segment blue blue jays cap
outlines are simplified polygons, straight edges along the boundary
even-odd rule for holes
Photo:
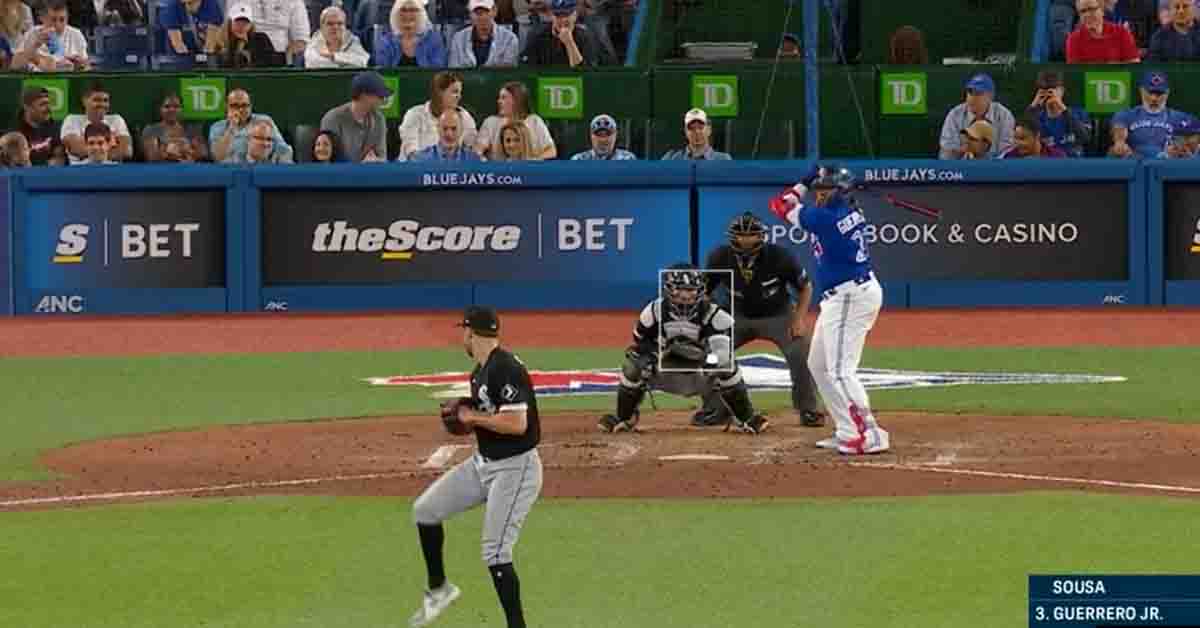
[[[352,97],[356,97],[362,94],[369,94],[386,99],[392,95],[392,91],[388,88],[384,79],[379,73],[372,71],[365,71],[357,74],[353,77],[351,89]]]
[[[590,124],[590,131],[593,133],[604,131],[610,133],[615,132],[617,128],[616,120],[611,116],[607,114],[601,114],[594,117]]]
[[[965,89],[980,92],[995,93],[995,85],[993,80],[987,73],[982,73],[972,76],[965,84]]]
[[[576,12],[577,0],[551,0],[549,4],[551,12],[556,15],[566,15]]]
[[[1144,74],[1139,84],[1139,86],[1153,93],[1164,93],[1169,91],[1169,84],[1167,74],[1163,72],[1155,71],[1149,71]]]
[[[1188,116],[1177,122],[1173,127],[1172,132],[1172,137],[1183,137],[1187,136],[1200,135],[1200,120],[1192,116]]]

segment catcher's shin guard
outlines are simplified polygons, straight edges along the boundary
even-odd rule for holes
[[[645,395],[646,391],[644,387],[633,388],[622,385],[618,387],[616,416],[620,421],[627,422],[637,416],[639,407]]]
[[[747,388],[744,382],[739,381],[735,386],[723,388],[720,392],[723,401],[732,410],[734,417],[731,427],[735,430],[755,434],[761,433],[769,427],[769,422],[763,417],[757,414],[750,399]]]

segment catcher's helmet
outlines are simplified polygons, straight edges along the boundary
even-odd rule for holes
[[[663,299],[667,306],[670,314],[677,319],[688,319],[698,314],[706,296],[704,274],[693,265],[686,263],[678,263],[663,271],[662,280]]]
[[[727,230],[730,245],[736,253],[743,255],[755,255],[761,250],[764,244],[767,231],[765,224],[751,212],[747,211],[733,219]],[[760,236],[758,242],[749,248],[742,247],[738,240],[738,236],[756,236]]]

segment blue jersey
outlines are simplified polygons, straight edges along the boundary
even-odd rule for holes
[[[1051,117],[1044,108],[1039,111],[1039,119],[1042,129],[1042,140],[1044,144],[1061,148],[1069,157],[1083,157],[1083,145],[1089,138],[1079,137],[1076,133],[1077,129],[1085,134],[1090,132],[1092,123],[1086,111],[1080,108],[1070,108],[1057,117]]]
[[[872,271],[872,267],[866,237],[867,220],[859,209],[849,205],[844,195],[838,194],[833,197],[828,205],[824,207],[806,205],[800,213],[800,224],[808,232],[816,265],[816,292],[821,293],[841,283],[865,276]]]
[[[1127,143],[1139,158],[1154,158],[1165,150],[1166,145],[1172,134],[1175,124],[1190,116],[1183,112],[1167,108],[1157,114],[1148,112],[1142,105],[1117,113],[1111,122],[1114,127],[1125,127],[1128,131]]]

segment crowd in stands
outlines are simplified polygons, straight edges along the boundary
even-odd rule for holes
[[[21,0],[0,0],[0,67],[20,71],[55,72],[126,68],[127,52],[147,53],[146,36],[104,45],[100,40],[110,26],[147,26],[154,20],[158,59],[164,56],[188,63],[231,69],[298,66],[317,69],[409,66],[427,68],[513,67],[518,65],[588,67],[619,64],[623,58],[613,38],[628,37],[637,0],[151,0],[153,8],[138,0],[34,0],[32,7]]]
[[[252,96],[246,89],[235,88],[226,95],[226,116],[206,129],[180,120],[181,102],[178,94],[166,94],[158,104],[160,120],[134,134],[120,114],[111,111],[111,94],[99,81],[90,85],[81,96],[84,113],[67,115],[60,125],[51,116],[50,92],[42,86],[24,89],[16,129],[0,137],[0,166],[14,167],[116,164],[139,160],[152,163],[286,164],[299,162],[472,161],[538,161],[563,158],[545,121],[530,109],[530,95],[523,82],[508,82],[499,89],[496,112],[479,123],[461,104],[464,78],[452,70],[439,72],[432,79],[429,100],[406,111],[397,130],[398,142],[389,138],[388,125],[380,106],[393,94],[380,74],[373,71],[362,71],[353,76],[350,101],[329,110],[309,135],[297,126],[290,144],[270,115],[254,111]],[[664,160],[731,160],[731,156],[711,146],[712,126],[705,111],[693,108],[683,115],[683,146],[661,155]],[[633,160],[639,157],[617,145],[622,131],[613,115],[599,114],[589,122],[590,148],[568,156],[572,160]]]

